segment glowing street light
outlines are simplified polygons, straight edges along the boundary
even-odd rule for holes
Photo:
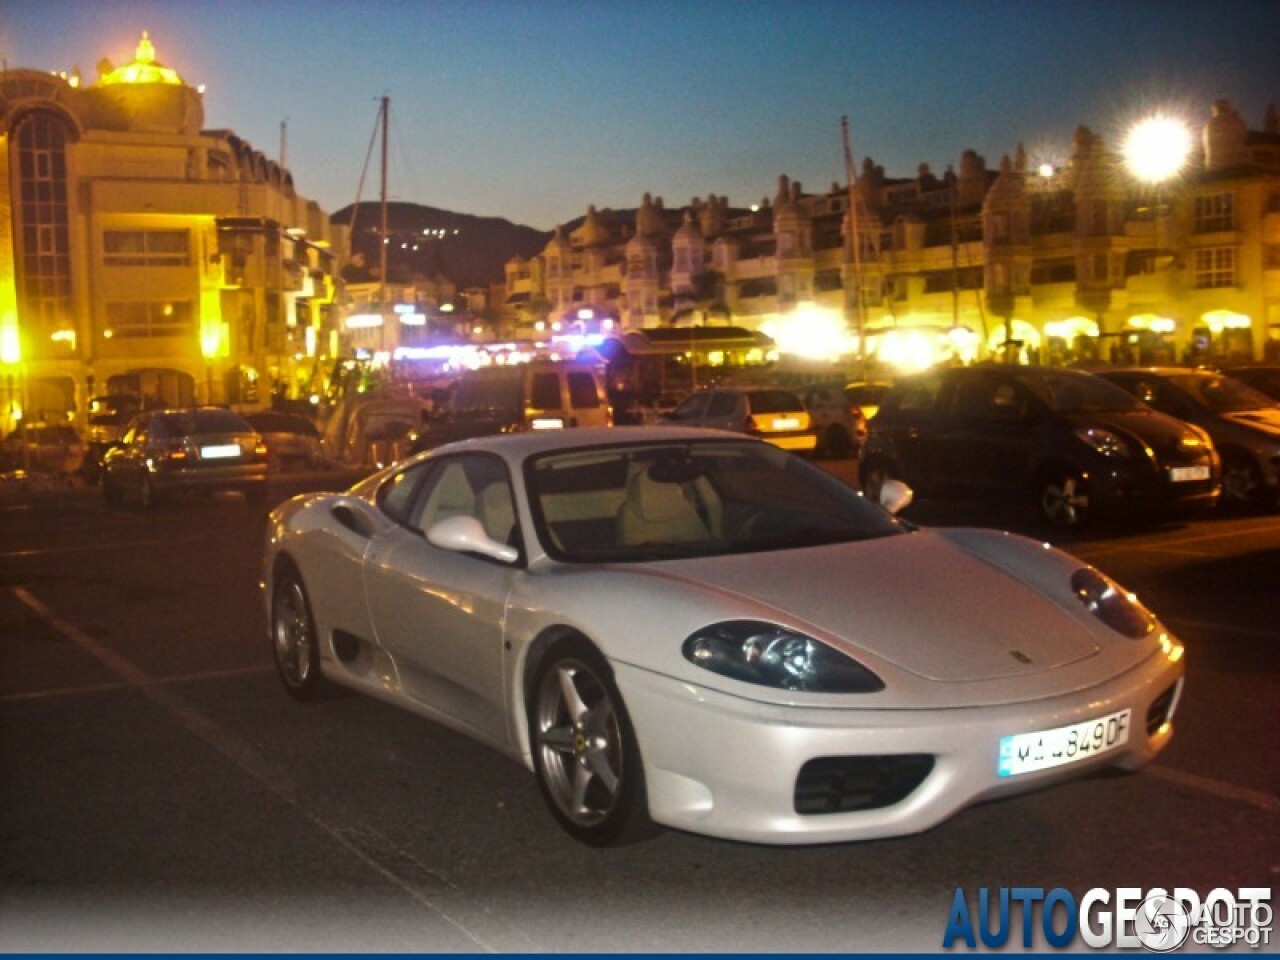
[[[1134,176],[1149,183],[1157,185],[1177,175],[1187,162],[1192,150],[1191,132],[1185,122],[1166,114],[1155,114],[1139,121],[1131,127],[1124,141],[1123,152],[1126,166]]]

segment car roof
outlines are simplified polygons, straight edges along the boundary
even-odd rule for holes
[[[438,447],[432,453],[437,454],[467,450],[488,450],[513,459],[522,459],[534,454],[563,450],[623,445],[631,443],[668,442],[733,438],[740,441],[747,439],[743,434],[694,427],[661,426],[583,427],[564,430],[535,431],[466,439]]]

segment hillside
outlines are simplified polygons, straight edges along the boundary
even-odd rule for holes
[[[552,234],[497,218],[477,217],[407,202],[390,202],[387,209],[388,231],[392,240],[388,252],[388,276],[394,282],[408,281],[413,274],[448,277],[461,289],[501,282],[504,277],[504,264],[515,256],[532,257],[544,249]],[[378,262],[377,240],[380,223],[380,206],[376,201],[350,205],[334,213],[331,218],[336,223],[349,224],[354,213],[356,218],[352,252],[364,255],[365,263],[376,269]],[[365,279],[359,267],[353,267],[347,274],[352,279]]]

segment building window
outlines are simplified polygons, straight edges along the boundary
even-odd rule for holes
[[[104,264],[108,266],[186,266],[190,265],[189,234],[184,230],[106,230],[103,234],[103,246]]]
[[[1236,252],[1234,247],[1215,247],[1198,249],[1194,253],[1194,288],[1201,289],[1229,287],[1236,285]]]
[[[1229,193],[1195,197],[1194,233],[1206,233],[1227,231],[1235,229],[1234,204],[1234,195]]]
[[[49,114],[36,112],[21,121],[12,134],[18,186],[14,217],[18,243],[18,278],[17,289],[23,322],[43,332],[49,332],[65,326],[73,315],[66,147],[69,137],[68,129],[60,119]]]
[[[188,336],[194,334],[192,303],[184,301],[158,302],[130,301],[126,302],[107,302],[106,307],[106,329],[110,339],[127,339]]]

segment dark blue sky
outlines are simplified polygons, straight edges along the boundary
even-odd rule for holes
[[[649,191],[673,208],[713,192],[744,206],[771,194],[782,172],[816,192],[843,178],[840,117],[849,115],[856,159],[869,155],[892,176],[909,176],[924,162],[940,173],[972,147],[994,167],[1022,141],[1034,158],[1063,159],[1076,126],[1085,124],[1117,145],[1124,125],[1150,107],[1173,107],[1201,126],[1215,98],[1230,99],[1252,128],[1261,128],[1268,102],[1280,102],[1280,3],[1273,0],[1021,0],[773,0],[522,0],[216,0],[0,0],[0,54],[10,66],[65,71],[77,64],[89,79],[101,57],[127,62],[143,29],[150,31],[159,59],[193,85],[205,84],[206,127],[231,129],[274,159],[280,153],[280,124],[287,122],[286,160],[299,190],[331,211],[355,201],[382,94],[391,97],[390,196],[467,213],[498,216],[544,229],[581,215],[587,207],[633,207]],[[363,188],[364,200],[378,196],[376,156]]]

